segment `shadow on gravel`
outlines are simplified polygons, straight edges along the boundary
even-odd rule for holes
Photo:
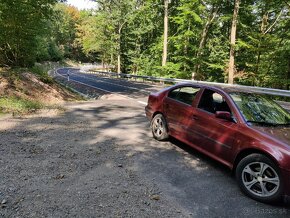
[[[0,127],[0,169],[1,173],[0,186],[0,202],[6,199],[7,203],[1,204],[0,216],[41,217],[70,217],[74,216],[91,217],[99,216],[104,217],[158,217],[243,217],[247,216],[256,217],[289,217],[290,212],[285,205],[266,205],[252,200],[244,196],[240,191],[230,171],[225,167],[177,140],[173,139],[168,142],[158,142],[152,138],[149,128],[149,122],[145,116],[143,107],[138,106],[127,100],[118,101],[100,100],[100,101],[69,104],[66,112],[59,114],[49,112],[44,115],[29,118],[11,119],[5,122],[8,128]],[[161,200],[152,200],[151,196],[157,196]]]
[[[155,184],[143,180],[134,168],[133,157],[137,151],[130,153],[128,147],[136,144],[135,138],[141,137],[138,143],[142,143],[146,138],[146,129],[131,130],[145,123],[145,118],[138,107],[128,105],[125,101],[121,106],[108,101],[99,101],[101,102],[82,103],[75,105],[71,104],[66,112],[61,114],[56,114],[50,111],[45,114],[28,118],[11,119],[5,122],[0,129],[1,134],[0,143],[0,150],[1,154],[0,165],[1,176],[0,183],[0,217],[120,217],[155,217],[160,216],[177,217],[183,209],[165,199],[161,201],[152,200],[152,196],[158,188]]]

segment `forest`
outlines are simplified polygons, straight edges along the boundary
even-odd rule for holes
[[[94,0],[99,4],[96,9],[80,11],[76,8],[68,5],[64,1],[50,0],[0,0],[0,67],[32,67],[36,62],[53,61],[61,61],[65,59],[69,59],[81,62],[95,62],[110,67],[112,71],[141,75],[172,78],[178,78],[220,82],[286,89],[290,89],[290,3],[286,0],[136,0]]]

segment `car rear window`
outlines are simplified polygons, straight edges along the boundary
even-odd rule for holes
[[[168,95],[168,97],[184,103],[187,104],[191,105],[196,95],[200,89],[201,88],[191,87],[182,87],[175,89],[171,91]]]

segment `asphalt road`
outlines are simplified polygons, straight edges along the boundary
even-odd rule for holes
[[[112,93],[113,94],[117,94],[128,97],[137,101],[141,101],[143,105],[146,104],[149,93],[159,90],[163,87],[162,86],[140,83],[132,81],[129,81],[125,79],[117,79],[113,78],[103,77],[99,75],[91,74],[80,73],[80,71],[76,69],[68,69],[67,68],[58,70],[58,75],[68,80],[68,76],[69,74],[69,80],[77,82],[81,84],[85,84],[85,86],[93,88],[100,91],[108,94]]]
[[[257,202],[245,196],[240,191],[230,171],[224,166],[180,142],[175,140],[167,142],[158,142],[150,138],[149,122],[144,115],[144,107],[146,103],[149,91],[159,90],[162,86],[155,86],[148,84],[143,84],[130,81],[116,79],[81,73],[77,70],[62,69],[58,71],[59,73],[58,77],[64,76],[63,81],[67,79],[68,72],[70,81],[77,82],[85,84],[92,89],[96,89],[103,94],[114,94],[122,96],[125,100],[120,102],[118,107],[108,108],[111,112],[112,120],[118,120],[118,110],[137,113],[142,115],[129,118],[135,124],[130,126],[130,130],[125,123],[123,127],[116,122],[114,122],[103,130],[109,135],[114,133],[120,143],[126,142],[127,137],[135,136],[140,139],[139,144],[134,147],[138,152],[133,156],[135,169],[139,172],[141,176],[156,184],[159,188],[159,193],[165,196],[188,212],[189,216],[196,217],[290,217],[290,209],[289,204],[270,205]]]

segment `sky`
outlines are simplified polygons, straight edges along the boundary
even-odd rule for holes
[[[94,8],[96,7],[96,3],[88,0],[67,0],[67,4],[68,4],[72,5],[76,7],[80,10],[85,9],[89,9]]]

